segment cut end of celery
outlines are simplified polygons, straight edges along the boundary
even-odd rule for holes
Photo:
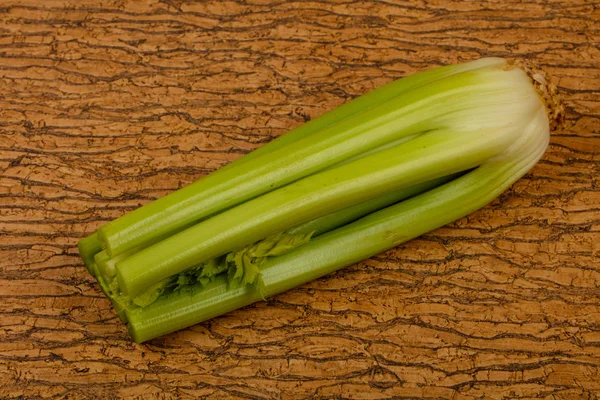
[[[564,128],[566,124],[566,110],[563,99],[558,91],[556,84],[552,83],[552,78],[543,70],[537,67],[533,64],[524,60],[512,60],[506,62],[507,68],[518,68],[524,71],[529,77],[542,103],[544,104],[548,118],[550,131],[555,131]]]
[[[103,250],[100,243],[98,240],[97,232],[80,240],[77,245],[79,253],[82,259],[87,270],[95,277],[96,270],[94,266],[95,262],[94,258],[96,254]]]

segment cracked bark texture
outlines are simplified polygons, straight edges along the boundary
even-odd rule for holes
[[[337,1],[292,2],[272,0],[193,2],[174,0],[142,2],[117,1],[3,0],[0,11],[0,398],[126,398],[363,399],[422,398],[450,399],[507,398],[590,399],[600,396],[600,41],[600,6],[589,1]],[[77,256],[76,241],[102,224],[209,173],[301,123],[387,82],[434,66],[475,59],[484,56],[524,58],[553,75],[567,105],[569,127],[554,134],[546,157],[525,177],[491,205],[477,213],[377,257],[274,298],[143,345],[134,345]]]

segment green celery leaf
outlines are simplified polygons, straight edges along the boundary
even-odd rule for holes
[[[259,265],[263,263],[265,258],[252,258],[245,252],[242,257],[243,267],[244,271],[244,275],[241,283],[244,285],[251,284],[255,283],[255,282],[260,275]]]
[[[226,271],[228,267],[226,262],[221,258],[217,258],[209,261],[205,264],[202,267],[201,273],[198,276],[198,281],[204,278],[213,278],[219,274]]]
[[[310,241],[311,238],[315,231],[304,234],[290,234],[283,232],[269,237],[251,246],[248,251],[251,257],[265,257],[281,255]]]
[[[148,305],[153,303],[164,291],[166,286],[167,286],[168,280],[164,280],[152,286],[147,290],[141,294],[133,298],[133,303],[140,307],[144,307]]]

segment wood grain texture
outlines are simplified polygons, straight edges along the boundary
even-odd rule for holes
[[[600,5],[591,1],[337,1],[292,2],[273,0],[191,2],[178,0],[138,1],[2,0],[0,10],[0,398],[110,399],[114,398],[373,399],[412,398],[459,399],[500,398],[593,399],[600,393]],[[143,345],[134,345],[77,256],[76,241],[102,224],[201,177],[301,123],[389,81],[433,66],[475,59],[482,56],[524,58],[547,70],[555,79],[567,105],[569,127],[553,135],[548,152],[535,169],[490,206],[462,220],[384,254],[269,300]]]

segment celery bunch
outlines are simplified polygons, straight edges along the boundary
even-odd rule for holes
[[[462,217],[486,205],[516,181],[538,161],[548,145],[550,126],[560,119],[562,110],[553,91],[541,74],[494,57],[430,70],[390,83],[304,125],[186,187],[112,221],[79,243],[80,253],[89,271],[94,275],[138,343],[183,328],[281,292],[391,248]]]

